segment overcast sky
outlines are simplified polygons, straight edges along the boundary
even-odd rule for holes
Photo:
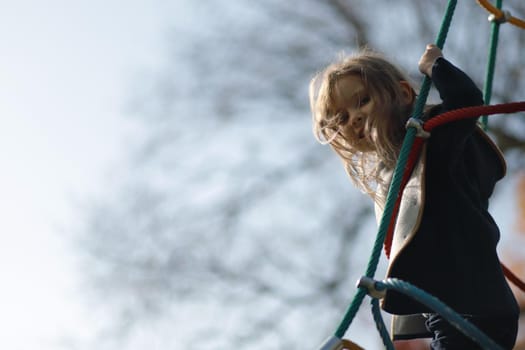
[[[72,1],[0,0],[0,43],[1,47],[0,64],[0,277],[0,349],[56,349],[55,338],[70,330],[78,330],[82,310],[78,301],[73,267],[62,228],[74,225],[73,204],[75,199],[100,191],[100,185],[112,163],[123,153],[127,126],[124,109],[133,81],[143,72],[155,66],[161,52],[170,13],[166,0],[137,1],[109,0]]]
[[[64,228],[75,227],[75,207],[76,199],[102,192],[104,179],[126,151],[125,146],[129,124],[124,108],[140,75],[159,66],[163,58],[166,36],[176,5],[167,0],[96,0],[72,1],[0,0],[0,156],[0,348],[22,350],[58,350],[56,340],[67,334],[88,334],[83,320],[86,316],[78,290],[75,267]],[[512,177],[494,201],[495,215],[503,232],[511,231],[514,221],[513,202],[507,199],[514,189]]]

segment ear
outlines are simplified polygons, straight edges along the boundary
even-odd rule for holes
[[[410,83],[404,80],[400,80],[400,84],[402,95],[402,101],[404,105],[408,105],[413,103],[414,101],[415,93]]]

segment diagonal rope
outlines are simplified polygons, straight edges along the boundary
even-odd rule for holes
[[[503,348],[472,324],[466,320],[448,306],[435,297],[412,285],[407,282],[393,278],[389,278],[384,281],[375,283],[375,287],[382,290],[389,289],[402,293],[434,310],[450,323],[454,327],[461,332],[480,345],[484,349],[503,350]]]
[[[385,207],[372,252],[367,266],[366,277],[371,279],[376,271],[383,244],[388,257],[390,252],[393,230],[389,231],[396,217],[404,187],[409,178],[423,144],[423,139],[416,136],[416,128],[412,126],[408,128],[390,186]],[[455,327],[483,346],[487,345],[491,348],[500,349],[497,345],[483,333],[434,297],[420,290],[414,291],[407,282],[388,279],[381,283],[382,288],[394,289],[405,293],[422,302],[429,302],[433,305],[433,309],[449,320],[455,322]],[[469,118],[483,114],[511,113],[525,110],[525,102],[519,102],[502,105],[470,107],[448,112],[432,119],[423,126],[425,130],[430,130],[437,126],[453,120]],[[339,341],[347,330],[356,314],[367,292],[366,288],[360,285],[356,293],[333,337],[321,349],[332,349]],[[492,31],[490,55],[484,95],[485,103],[489,103],[491,97],[492,83],[494,72],[499,25],[493,25]],[[457,0],[449,0],[436,42],[436,46],[443,48],[457,2]],[[372,297],[372,313],[382,339],[387,349],[393,349],[393,345],[385,328],[378,302],[376,297]],[[420,120],[430,90],[431,79],[425,76],[417,99],[414,106],[413,119]],[[505,265],[501,264],[506,276],[521,288],[525,284],[509,271]],[[497,0],[500,8],[502,0]]]
[[[395,350],[395,348],[382,318],[381,312],[379,304],[379,300],[376,298],[371,298],[372,314],[378,331],[380,335],[384,345],[387,350]]]
[[[377,268],[379,260],[395,202],[395,198],[400,188],[403,170],[407,161],[408,156],[415,137],[416,132],[414,128],[409,128],[401,148],[400,154],[389,190],[383,215],[381,220],[371,256],[370,256],[366,272],[366,276],[373,277]],[[359,288],[335,333],[335,337],[342,338],[356,315],[366,293],[365,289]],[[457,2],[457,0],[449,0],[441,25],[439,33],[436,40],[436,44],[439,48],[443,48]],[[414,108],[414,117],[420,119],[430,90],[431,80],[426,75],[425,77]]]
[[[385,207],[376,238],[366,271],[366,277],[372,278],[376,271],[383,243],[388,256],[390,252],[391,240],[389,229],[393,220],[396,216],[403,189],[407,182],[419,151],[423,143],[422,139],[416,136],[416,127],[409,127],[402,145],[399,157],[390,186]],[[510,113],[525,110],[525,101],[503,105],[489,106],[477,106],[448,112],[432,119],[424,125],[424,130],[429,130],[441,124],[454,120],[473,117],[483,114]],[[360,286],[331,341],[340,339],[348,329],[368,291]],[[449,0],[446,12],[443,18],[441,26],[436,42],[436,46],[443,48],[453,15],[457,0]],[[490,101],[495,62],[498,32],[498,27],[494,25],[491,41],[491,57],[488,65],[490,70],[487,80],[489,85],[486,89],[485,101]],[[420,120],[430,90],[431,79],[425,75],[420,92],[414,106],[413,119]],[[385,345],[389,349],[393,346],[386,331],[377,300],[373,298],[372,303],[372,312],[377,326]],[[460,324],[456,327],[482,345],[490,344],[491,348],[495,345],[493,341],[473,326],[467,323],[467,325]],[[438,313],[445,313],[444,317],[457,317],[452,310],[442,310],[440,305],[437,305]],[[430,300],[436,299],[422,291],[423,295],[415,296],[417,300],[424,297]],[[395,288],[388,281],[384,287]],[[502,263],[502,268],[507,276],[507,269]],[[508,276],[512,281],[518,279],[513,274],[514,280]],[[397,285],[406,283],[400,280]],[[456,323],[462,321],[461,316]],[[498,0],[499,7],[502,1]]]
[[[482,115],[507,114],[525,111],[525,101],[503,104],[474,106],[462,108],[446,112],[435,117],[425,122],[422,126],[423,130],[427,132],[431,131],[436,127],[453,121],[458,120],[476,117]],[[390,257],[394,227],[395,223],[393,219],[397,216],[404,188],[410,177],[422,147],[424,140],[423,138],[417,137],[414,142],[407,161],[399,190],[399,194],[396,200],[387,236],[384,244],[386,257]],[[521,290],[525,293],[525,283],[503,264],[501,264],[503,270],[506,277]]]

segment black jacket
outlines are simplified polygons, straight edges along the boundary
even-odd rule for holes
[[[477,117],[467,120],[454,122],[435,128],[426,145],[423,211],[413,238],[406,244],[389,266],[389,277],[395,277],[409,282],[435,296],[459,313],[482,316],[514,316],[519,314],[518,305],[504,277],[496,250],[500,235],[498,227],[488,211],[489,199],[496,183],[505,173],[505,164],[501,154],[476,125]],[[469,77],[443,58],[439,58],[434,65],[432,79],[443,102],[431,110],[429,117],[463,107],[483,104],[482,94]],[[397,292],[388,292],[382,307],[390,313],[401,315],[435,312]]]

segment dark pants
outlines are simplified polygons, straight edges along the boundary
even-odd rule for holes
[[[430,314],[426,322],[426,327],[433,335],[431,345],[431,349],[436,350],[475,350],[482,349],[479,345],[452,326],[438,314]],[[517,334],[518,322],[518,317],[463,317],[505,349],[511,350],[515,343]]]

